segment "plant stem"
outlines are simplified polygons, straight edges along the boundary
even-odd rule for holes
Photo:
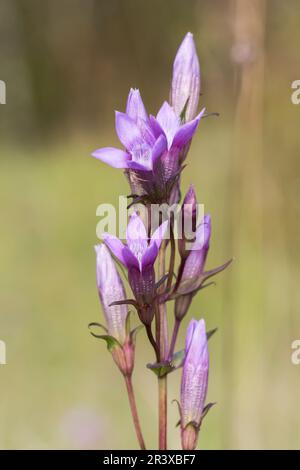
[[[132,383],[131,376],[124,376],[127,389],[130,406],[134,425],[138,441],[141,449],[144,450],[146,449],[141,429],[136,405],[135,396]]]
[[[173,227],[173,223],[171,223],[170,228],[170,240],[171,250],[169,268],[169,273],[168,277],[166,290],[167,292],[170,291],[173,279],[173,277],[175,262],[176,249],[174,235]]]
[[[159,450],[167,450],[167,374],[163,377],[158,378],[159,400]]]
[[[166,306],[165,302],[158,304],[158,308],[160,329],[160,334],[157,340],[160,350],[160,360],[162,361],[167,358],[168,342],[168,332],[167,315]],[[158,273],[160,279],[165,275],[165,268],[166,262],[165,258],[167,245],[167,240],[163,240],[160,250],[158,258]],[[159,292],[163,292],[164,288],[162,285]]]
[[[159,350],[159,349],[155,340],[152,333],[151,325],[146,325],[146,330],[148,338],[155,352],[156,356],[157,363],[160,359]]]
[[[174,353],[176,342],[180,326],[181,322],[181,321],[176,318],[175,321],[172,336],[171,343],[169,351],[169,359],[171,359]]]
[[[159,418],[159,450],[167,450],[167,376],[158,378],[158,393],[159,397],[158,404],[159,412],[158,410]],[[159,348],[160,361],[164,361],[168,355],[168,332],[166,303],[158,303],[157,308],[157,323],[158,321],[157,330],[158,336],[157,341]],[[167,241],[164,239],[159,253],[158,264],[159,277],[162,278],[165,274],[165,257],[167,245]]]

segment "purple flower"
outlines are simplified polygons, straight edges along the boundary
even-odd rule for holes
[[[161,135],[165,136],[167,143],[167,149],[156,162],[155,169],[155,176],[158,182],[159,187],[166,187],[170,181],[174,184],[174,178],[179,178],[182,163],[186,155],[193,136],[198,126],[199,122],[205,112],[204,108],[196,118],[189,122],[182,124],[180,117],[175,112],[173,108],[166,102],[164,102],[156,117],[150,115],[151,126],[156,136]],[[172,185],[169,191],[169,194],[173,188],[176,193],[176,186]],[[172,202],[177,202],[176,197]]]
[[[198,321],[192,319],[189,324],[187,331],[185,349],[185,358],[183,368],[181,384],[181,396],[180,400],[181,412],[182,447],[187,450],[195,449],[196,445],[197,436],[201,422],[205,403],[208,385],[209,361],[209,357],[205,321],[202,319]]]
[[[191,242],[195,240],[195,234],[197,222],[197,200],[194,188],[191,184],[186,194],[182,205],[181,216],[181,223],[182,235],[178,242],[178,247],[181,258],[185,259],[191,251],[186,250],[186,242]]]
[[[149,121],[139,90],[131,89],[127,101],[126,113],[116,111],[116,131],[119,139],[126,150],[122,150],[111,147],[102,148],[97,150],[92,153],[93,156],[116,168],[131,169],[143,171],[152,171],[156,160],[165,150],[167,146],[165,137],[161,134],[156,137],[151,128]]]
[[[178,320],[181,320],[186,314],[191,304],[194,294],[199,288],[204,279],[204,268],[209,248],[209,244],[211,232],[211,220],[209,215],[205,215],[201,223],[196,230],[196,235],[195,240],[189,250],[185,248],[186,243],[181,243],[180,253],[184,255],[182,259],[175,289],[176,291],[177,297],[175,301],[175,315]]]
[[[174,61],[173,68],[173,73],[171,89],[171,103],[177,115],[180,116],[186,107],[184,116],[186,121],[190,121],[196,116],[200,93],[200,66],[192,33],[187,33],[179,48]]]
[[[186,124],[182,124],[180,118],[176,113],[172,106],[170,106],[165,100],[156,117],[150,115],[151,126],[156,137],[164,135],[167,141],[167,145],[168,151],[178,152],[186,146],[186,144],[190,142],[205,111],[204,107],[196,118]]]
[[[120,141],[123,145],[125,150],[108,147],[96,150],[91,154],[95,157],[116,168],[126,169],[133,193],[139,196],[149,196],[151,200],[159,201],[168,199],[173,188],[173,184],[179,170],[179,159],[180,153],[191,140],[201,118],[205,111],[204,108],[194,120],[182,125],[180,119],[170,105],[166,101],[162,106],[156,117],[148,116],[138,90],[131,89],[127,101],[126,113],[116,112],[116,131]]]
[[[211,232],[211,220],[210,215],[205,215],[201,223],[198,227],[196,231],[196,237],[194,242],[193,242],[188,255],[184,264],[183,273],[182,272],[181,283],[189,280],[193,280],[203,275],[205,263],[208,254]]]
[[[126,298],[124,286],[117,270],[114,262],[107,248],[103,243],[95,247],[96,253],[96,272],[97,284],[99,295],[103,308],[104,314],[108,328],[108,333],[119,341],[120,345],[124,343],[126,335],[126,331],[125,324],[128,310],[126,305],[119,305],[109,306],[112,302],[125,300]]]
[[[130,218],[126,233],[127,245],[125,245],[115,236],[105,233],[102,237],[105,243],[116,257],[128,270],[128,274],[129,282],[138,304],[144,311],[140,312],[142,321],[147,324],[151,323],[153,316],[153,310],[151,306],[155,293],[155,277],[154,264],[158,254],[161,243],[166,231],[168,222],[164,222],[153,234],[149,241],[145,227],[140,217],[134,212]]]

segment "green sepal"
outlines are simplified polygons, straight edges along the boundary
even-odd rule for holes
[[[122,348],[122,347],[118,340],[112,336],[108,334],[100,335],[97,334],[92,331],[90,331],[91,335],[98,339],[102,339],[106,341],[108,350],[111,351],[115,348],[118,347]],[[88,325],[89,329],[94,326],[100,327],[107,331],[107,329],[102,325],[98,323],[94,322],[93,322]]]
[[[165,361],[158,363],[151,364],[147,364],[147,368],[148,368],[154,372],[158,377],[163,377],[171,372],[172,372],[182,366],[185,354],[185,350],[181,350],[176,353],[175,353],[170,361]]]
[[[209,340],[214,334],[218,329],[217,327],[215,328],[210,330],[206,332],[207,340]]]
[[[201,420],[203,420],[203,419],[207,414],[210,409],[215,405],[216,405],[216,402],[210,402],[212,403],[208,403],[203,409],[201,417]]]
[[[122,347],[118,340],[112,336],[110,335],[103,335],[97,336],[92,333],[90,333],[94,336],[100,339],[101,339],[105,340],[107,344],[107,348],[110,352],[117,347],[122,348]]]
[[[176,424],[175,427],[179,427],[181,424],[181,406],[178,400],[177,399],[173,399],[172,402],[172,403],[176,403],[177,404],[180,417],[180,418]]]
[[[181,124],[184,124],[186,121],[186,115],[187,107],[189,102],[189,98],[191,97],[188,97],[182,110],[180,114],[180,118]]]
[[[126,317],[125,324],[125,326],[126,336],[130,335],[130,320],[132,313],[131,311],[128,311],[128,313]]]
[[[159,378],[161,378],[168,374],[168,373],[172,371],[172,366],[171,368],[170,363],[166,361],[166,362],[157,363],[151,364],[147,364],[147,368],[148,368],[154,372]]]
[[[143,325],[139,325],[130,332],[130,340],[132,344],[135,344],[137,333],[145,326]]]
[[[200,424],[199,424],[192,420],[193,421],[188,422],[184,428],[185,429],[190,426],[192,426],[198,433],[201,425],[201,421],[200,420]]]
[[[108,332],[108,331],[107,327],[100,323],[96,322],[92,322],[88,324],[88,328],[91,329],[91,327],[98,326],[96,327],[102,328],[107,334]],[[93,336],[95,335],[91,332],[91,333]]]

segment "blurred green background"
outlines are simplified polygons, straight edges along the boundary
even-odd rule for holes
[[[91,321],[103,321],[95,284],[96,206],[104,202],[117,203],[119,194],[128,194],[128,188],[123,174],[89,157],[91,151],[102,146],[118,144],[114,129],[114,109],[123,110],[130,86],[139,87],[149,112],[155,113],[168,94],[173,58],[186,31],[193,31],[201,62],[202,78],[201,104],[221,115],[202,120],[189,154],[188,165],[183,175],[183,189],[193,182],[213,221],[213,234],[208,264],[211,268],[234,255],[235,263],[218,277],[216,286],[203,291],[193,303],[190,316],[205,318],[209,329],[218,326],[219,331],[210,341],[211,364],[208,400],[218,402],[206,418],[201,431],[200,448],[298,448],[300,443],[300,367],[291,364],[291,342],[300,337],[299,256],[299,198],[300,192],[299,135],[300,107],[291,103],[291,82],[300,78],[299,47],[300,6],[298,1],[262,0],[51,0],[0,0],[0,77],[7,85],[7,105],[0,105],[0,174],[1,246],[0,281],[1,287],[0,337],[7,345],[7,365],[0,365],[0,448],[23,448],[137,448],[123,382],[104,345],[89,335],[87,325]],[[134,380],[144,433],[149,448],[156,448],[156,379],[144,366],[154,358],[142,331],[138,336]],[[179,396],[179,374],[172,374],[169,383],[169,447],[179,449],[178,410],[170,401]]]

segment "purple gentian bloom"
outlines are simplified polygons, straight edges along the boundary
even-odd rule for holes
[[[210,215],[205,215],[202,221],[196,230],[196,234],[195,241],[193,242],[188,255],[185,262],[181,279],[182,282],[200,277],[203,273],[206,259],[208,253],[211,234],[211,219]]]
[[[106,233],[102,235],[103,240],[116,257],[128,270],[128,274],[129,282],[137,302],[141,307],[145,308],[145,312],[139,312],[144,323],[151,323],[153,316],[153,308],[150,309],[155,293],[155,277],[154,264],[158,254],[161,243],[165,235],[168,223],[167,221],[157,228],[149,241],[145,227],[140,217],[134,212],[130,218],[126,233],[127,245],[125,245],[116,237]]]
[[[195,191],[193,185],[190,185],[182,204],[181,215],[181,237],[178,241],[178,246],[181,258],[185,259],[191,251],[186,250],[186,242],[190,242],[195,240],[195,235],[197,223],[197,200]]]
[[[129,175],[129,179],[133,192],[140,196],[149,195],[154,201],[167,200],[172,189],[173,180],[179,170],[179,154],[191,140],[200,120],[204,113],[204,108],[194,120],[182,125],[179,117],[168,103],[164,103],[156,117],[148,116],[138,90],[131,89],[127,101],[126,113],[116,112],[116,132],[125,150],[110,147],[99,149],[93,152],[93,156],[116,168],[126,169]]]
[[[189,122],[196,116],[200,93],[200,67],[193,36],[191,32],[187,33],[178,50],[173,65],[173,74],[171,88],[171,103],[177,115],[180,116],[186,106],[184,119]]]
[[[208,252],[211,233],[211,220],[209,215],[205,215],[202,221],[196,230],[195,242],[187,242],[191,244],[191,246],[189,250],[185,248],[186,243],[178,244],[181,248],[179,253],[183,254],[180,270],[175,289],[177,296],[175,303],[175,315],[178,320],[181,320],[186,314],[191,304],[194,294],[201,285],[204,279],[204,267]]]
[[[103,308],[104,314],[108,328],[108,333],[119,341],[120,345],[124,343],[126,335],[126,330],[125,325],[128,309],[126,305],[119,305],[109,306],[112,302],[125,300],[126,298],[124,286],[110,253],[104,243],[99,245],[95,246],[96,256],[96,272],[97,284],[99,295]]]
[[[199,428],[201,423],[206,397],[208,385],[209,361],[209,357],[205,321],[202,319],[198,321],[192,319],[189,324],[187,331],[185,349],[185,357],[182,374],[181,385],[181,396],[180,400],[181,414],[182,445],[183,449],[191,449],[195,448]],[[190,425],[192,429],[187,429]]]
[[[116,111],[116,131],[120,141],[126,150],[122,150],[110,147],[99,149],[92,153],[93,156],[116,168],[130,169],[144,171],[152,171],[154,165],[156,160],[165,150],[167,146],[165,136],[161,133],[156,138],[150,126],[148,115],[147,115],[139,90],[131,89],[127,101],[126,113]]]
[[[168,150],[170,151],[175,149],[180,150],[186,146],[186,144],[190,142],[196,130],[201,118],[205,112],[205,108],[192,120],[182,125],[180,118],[176,113],[173,107],[165,101],[159,111],[156,117],[150,115],[151,126],[156,137],[163,135],[166,137]]]

